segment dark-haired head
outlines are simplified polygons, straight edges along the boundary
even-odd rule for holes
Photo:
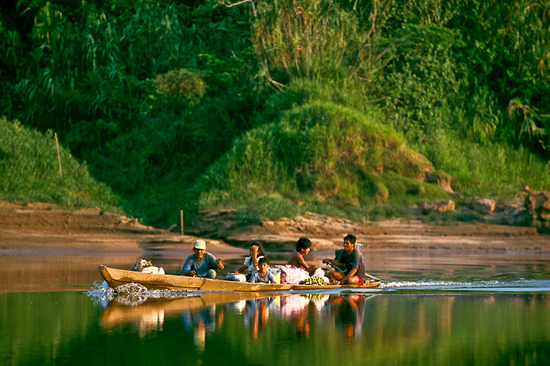
[[[263,246],[260,241],[253,241],[249,243],[249,248],[253,246],[257,246],[258,248],[258,252],[257,254],[262,256],[267,257],[267,255]]]
[[[297,242],[296,246],[296,250],[299,252],[300,250],[310,248],[312,245],[311,240],[306,237],[301,237]]]
[[[351,244],[355,244],[356,242],[356,236],[352,235],[353,234],[349,234],[345,236],[344,241],[349,241]]]
[[[267,257],[263,257],[258,260],[258,265],[262,264],[263,263],[269,264],[269,259]]]

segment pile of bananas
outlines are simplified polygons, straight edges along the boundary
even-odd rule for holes
[[[299,282],[301,283],[298,284],[305,285],[317,285],[326,286],[327,284],[325,280],[320,277],[316,276],[312,277],[310,277]]]

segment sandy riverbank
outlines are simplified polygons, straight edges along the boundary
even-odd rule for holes
[[[299,237],[306,236],[312,240],[317,250],[331,250],[340,246],[342,238],[349,232],[354,233],[366,248],[419,249],[445,249],[533,251],[550,251],[550,236],[537,234],[535,228],[497,225],[474,224],[440,225],[426,224],[416,221],[397,219],[360,224],[318,215],[274,222],[264,222],[257,225],[240,226],[228,224],[227,215],[214,222],[214,229],[206,227],[204,232],[193,235],[183,235],[161,229],[141,225],[136,220],[110,214],[102,214],[97,210],[88,209],[72,211],[45,204],[25,204],[0,201],[0,249],[7,251],[57,251],[64,252],[69,251],[138,254],[146,250],[180,251],[191,252],[191,244],[200,236],[209,242],[209,248],[225,258],[240,257],[246,252],[243,248],[250,240],[260,240],[273,251],[288,251]]]

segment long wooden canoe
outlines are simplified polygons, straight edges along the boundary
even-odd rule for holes
[[[154,274],[111,268],[102,265],[98,268],[102,276],[112,289],[116,291],[118,286],[131,283],[137,283],[149,289],[197,290],[204,291],[224,291],[247,292],[276,292],[317,290],[343,289],[363,289],[380,287],[381,281],[372,282],[368,282],[362,285],[328,285],[324,286],[318,285],[301,285],[279,284],[247,283],[222,280],[174,275],[166,275]]]

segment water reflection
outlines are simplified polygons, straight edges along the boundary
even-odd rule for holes
[[[249,331],[251,335],[254,339],[258,338],[260,331],[266,327],[268,323],[269,317],[270,308],[274,303],[274,299],[270,297],[262,299],[255,299],[247,300],[245,305],[244,318],[244,325]]]
[[[217,309],[216,305],[210,305],[203,308],[190,310],[183,312],[183,319],[185,327],[188,331],[192,331],[194,336],[194,341],[198,351],[201,353],[205,350],[206,335],[214,333],[216,329],[222,327],[224,314],[223,309]]]
[[[314,301],[322,301],[329,295],[316,295],[316,297],[320,297],[323,299],[316,299],[311,297],[311,295],[295,295],[281,299],[280,315],[282,319],[285,319],[291,322],[295,327],[297,335],[301,338],[309,338],[310,334],[310,325],[309,323],[310,307],[314,307]]]
[[[548,343],[550,339],[550,297],[546,295],[511,296],[500,294],[475,296],[430,294],[418,296],[403,295],[355,294],[284,294],[204,293],[173,297],[151,298],[132,303],[128,297],[115,297],[108,305],[101,316],[101,326],[108,331],[126,325],[134,326],[141,338],[161,332],[166,321],[181,319],[187,332],[191,333],[196,352],[201,355],[208,347],[208,342],[215,337],[229,339],[235,331],[242,342],[246,338],[240,328],[249,334],[249,340],[264,338],[271,340],[275,337],[282,343],[290,334],[280,339],[281,329],[291,330],[294,335],[292,339],[307,341],[316,347],[321,347],[325,344],[339,347],[352,344],[375,346],[387,351],[396,347],[402,351],[414,349],[427,349],[428,345],[455,338],[457,333],[462,335],[480,333],[487,338],[481,343],[486,345],[493,342],[496,330],[501,338],[508,333],[509,342],[514,344],[518,335],[521,343],[530,332],[518,327],[533,327],[536,322],[542,341]],[[516,323],[522,310],[534,313],[530,316],[520,315],[521,322]],[[224,327],[224,319],[232,319],[228,326]],[[470,342],[460,338],[460,342],[464,345]],[[327,333],[326,338],[320,335]]]
[[[112,365],[189,364],[218,365],[222,356],[225,365],[278,365],[303,366],[305,362],[320,365],[348,364],[391,365],[445,365],[550,364],[550,293],[493,293],[383,292],[376,294],[277,294],[152,292],[103,298],[98,290],[87,296],[74,292],[52,293],[14,293],[0,294],[0,308],[5,315],[0,320],[0,365]]]
[[[100,324],[105,329],[112,329],[124,325],[135,325],[141,337],[153,332],[161,331],[165,319],[181,317],[186,329],[195,333],[195,341],[198,349],[204,349],[204,341],[207,334],[211,334],[222,325],[224,314],[227,308],[250,319],[266,319],[267,308],[263,302],[266,299],[274,299],[275,295],[258,293],[234,293],[222,292],[189,294],[173,297],[169,295],[176,292],[164,291],[159,295],[165,297],[149,297],[141,292],[122,291],[122,295],[114,297],[108,304],[100,318]],[[247,327],[255,330],[257,336],[260,323],[256,321],[244,320]],[[157,296],[160,294],[154,292],[153,296]],[[226,308],[221,305],[227,304]]]
[[[309,339],[312,321],[332,321],[341,337],[347,341],[361,340],[365,315],[365,302],[378,295],[354,294],[282,294],[236,293],[219,292],[192,294],[177,297],[145,298],[143,294],[138,296],[128,293],[123,296],[116,296],[109,303],[100,318],[100,323],[103,329],[107,330],[126,325],[134,326],[142,338],[151,333],[162,331],[165,320],[172,318],[181,318],[186,330],[193,333],[193,338],[198,352],[204,351],[207,337],[213,334],[222,327],[226,313],[240,317],[243,325],[253,339],[257,339],[270,322],[270,318],[274,318],[277,323],[285,322],[289,324],[299,338]]]
[[[348,296],[338,296],[333,298],[332,301],[338,306],[337,313],[337,318],[339,322],[344,329],[344,336],[346,340],[351,341],[361,337],[362,333],[363,322],[365,314],[365,303],[366,297],[362,295],[350,295]]]

